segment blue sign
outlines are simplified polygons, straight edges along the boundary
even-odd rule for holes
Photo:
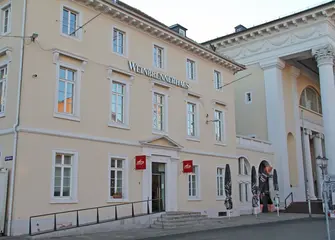
[[[6,156],[5,159],[5,161],[12,161],[13,160],[13,156]]]

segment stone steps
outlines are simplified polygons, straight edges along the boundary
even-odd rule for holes
[[[152,228],[180,228],[190,226],[205,225],[205,224],[210,222],[211,220],[205,215],[203,215],[199,212],[168,212],[163,214],[162,213],[161,217],[157,218],[151,225]]]

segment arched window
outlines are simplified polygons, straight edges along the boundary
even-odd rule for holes
[[[251,200],[251,186],[250,181],[251,169],[249,161],[244,157],[240,157],[238,160],[238,167],[239,175],[238,179],[239,189],[239,198],[240,202],[244,204],[250,202]]]
[[[318,92],[314,89],[310,87],[308,87],[303,90],[303,91],[300,98],[300,105],[305,108],[321,114],[322,114],[321,99],[321,97]]]
[[[250,165],[247,159],[243,157],[241,157],[238,159],[239,163],[239,175],[250,175]]]

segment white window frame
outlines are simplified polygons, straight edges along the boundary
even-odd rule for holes
[[[192,81],[197,81],[197,62],[193,59],[189,57],[187,57],[186,60],[186,79]],[[189,78],[189,74],[188,63],[190,61],[194,63],[194,78]]]
[[[80,94],[81,82],[82,72],[83,70],[79,67],[74,65],[59,61],[56,65],[57,66],[56,81],[56,89],[55,100],[54,117],[66,119],[74,121],[80,121]],[[75,87],[74,96],[73,103],[74,101],[73,108],[73,114],[62,113],[58,112],[58,97],[59,87],[60,69],[61,67],[69,69],[76,71],[75,78]]]
[[[12,6],[11,2],[9,2],[2,6],[1,7],[1,34],[3,35],[7,35],[11,33],[12,19]],[[9,10],[9,14],[8,19],[7,30],[6,32],[4,27],[5,25],[4,17],[5,19],[5,12],[8,8]]]
[[[6,112],[7,100],[7,94],[8,84],[8,80],[9,64],[7,63],[3,64],[0,64],[0,69],[5,68],[6,70],[6,77],[2,81],[4,82],[3,87],[3,89],[0,89],[0,91],[3,91],[3,100],[2,109],[0,109],[0,117],[4,117]],[[1,78],[0,80],[1,82]]]
[[[240,203],[250,203],[252,199],[251,194],[251,186],[250,182],[244,181],[239,181],[238,183],[239,189],[238,187],[239,195],[239,199]],[[242,193],[241,190],[241,186],[243,186],[242,189]]]
[[[112,52],[117,55],[123,57],[128,57],[128,33],[123,29],[117,26],[113,26],[112,31],[112,39],[111,44]],[[114,32],[115,30],[120,32],[123,33],[123,54],[120,53],[116,51],[114,51]]]
[[[201,200],[201,189],[200,185],[201,181],[200,176],[200,166],[197,164],[192,164],[194,165],[192,166],[197,168],[197,172],[195,173],[188,173],[188,177],[187,186],[188,192],[187,190],[188,200],[191,201],[193,200],[197,201]],[[190,196],[189,193],[189,176],[192,176],[190,175],[195,175],[196,183],[196,196]]]
[[[217,200],[225,200],[226,195],[225,194],[225,186],[224,182],[225,172],[225,166],[217,166],[216,169],[216,197]],[[218,194],[220,189],[219,188],[218,184],[217,183],[218,178],[222,178],[223,194],[224,195],[220,195]],[[222,169],[222,175],[219,175],[218,173],[218,169]]]
[[[51,199],[50,203],[77,203],[78,201],[78,161],[79,155],[78,157],[78,152],[70,150],[58,149],[60,150],[53,150],[52,153],[52,171],[51,178],[52,176],[51,183]],[[55,197],[54,194],[55,174],[56,160],[56,154],[73,155],[72,160],[71,177],[71,181],[70,196],[68,197]]]
[[[161,134],[166,135],[168,132],[168,96],[166,92],[159,91],[157,90],[153,90],[152,93],[152,128],[152,132],[155,134]],[[164,96],[164,105],[165,107],[163,113],[163,130],[159,130],[154,128],[154,123],[153,119],[154,113],[154,100],[155,94],[159,94]]]
[[[61,4],[60,17],[60,35],[68,38],[77,40],[81,41],[82,40],[83,30],[82,28],[79,29],[80,26],[82,26],[82,17],[83,13],[77,9],[74,8],[70,6],[63,4]],[[76,21],[77,19],[76,27],[77,31],[76,31],[75,35],[71,35],[64,33],[63,32],[63,12],[64,8],[71,12],[76,13]]]
[[[157,44],[153,43],[153,67],[160,70],[165,70],[166,68],[166,48],[162,46],[159,44]],[[163,50],[162,51],[162,66],[158,66],[156,62],[155,61],[155,55],[156,51],[154,50],[157,49],[155,48]]]
[[[222,75],[221,71],[217,71],[219,70],[214,69],[213,73],[214,77],[213,75],[214,88],[217,92],[218,91],[222,92],[223,90],[223,82]],[[217,82],[217,77],[216,79],[217,74],[218,72],[219,78],[219,87],[218,89]]]
[[[193,101],[188,99],[186,101],[186,132],[187,140],[196,141],[200,142],[200,130],[199,111],[200,109],[199,104],[197,101]],[[195,106],[195,125],[194,129],[195,131],[195,135],[193,136],[188,134],[188,104],[194,104]]]
[[[128,190],[129,186],[129,182],[128,178],[129,174],[129,164],[128,157],[126,156],[117,156],[111,153],[109,153],[108,156],[108,180],[107,201],[108,203],[121,202],[128,202],[129,200],[129,192]],[[123,160],[123,165],[122,184],[122,198],[114,198],[111,196],[110,195],[110,191],[111,185],[110,187],[111,177],[111,159]]]
[[[214,128],[214,136],[216,144],[223,145],[221,144],[225,145],[226,143],[226,111],[224,109],[218,108],[214,108],[214,114],[213,119],[216,120],[216,116],[215,116],[216,111],[220,111],[222,114],[221,132],[222,139],[219,142],[216,138],[216,126],[217,122],[216,122],[213,124]]]
[[[117,128],[129,130],[130,128],[129,122],[130,108],[130,84],[128,81],[118,78],[111,78],[110,85],[110,94],[109,113],[109,119],[108,126]],[[112,121],[111,114],[112,116],[112,89],[114,81],[116,83],[118,83],[123,84],[125,87],[124,102],[123,106],[124,122],[122,123],[120,123]]]
[[[245,92],[245,104],[251,104],[252,102],[252,92],[248,91],[250,92]],[[248,94],[249,96],[250,94],[250,102],[249,99]]]
[[[241,176],[251,176],[251,165],[249,161],[246,157],[242,156],[238,158],[238,175]],[[247,168],[247,172],[248,172],[246,175],[245,171],[244,173],[245,165]],[[245,161],[247,161],[247,166],[246,166],[246,162]],[[241,161],[242,159],[243,161]]]

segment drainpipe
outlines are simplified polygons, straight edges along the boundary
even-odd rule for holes
[[[16,121],[13,127],[14,133],[13,156],[12,168],[11,172],[10,185],[9,202],[8,213],[7,236],[11,236],[12,216],[14,197],[14,190],[15,180],[17,151],[18,135],[18,129],[20,122],[20,111],[21,93],[23,73],[23,67],[24,47],[26,22],[27,0],[23,0],[23,5],[22,28],[21,35],[22,37],[21,42],[20,61],[20,65],[18,81],[17,101],[16,112]]]

